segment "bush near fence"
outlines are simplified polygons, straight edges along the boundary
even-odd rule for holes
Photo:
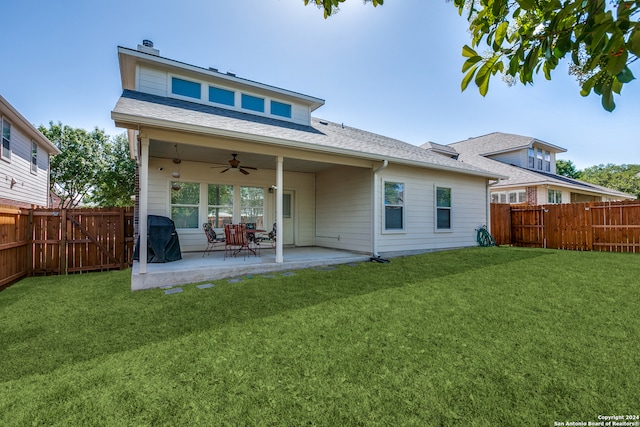
[[[51,275],[120,269],[128,268],[132,263],[134,241],[133,208],[68,209],[20,209],[0,207],[0,290],[24,277],[36,275]]]
[[[532,206],[491,204],[491,231],[499,245],[508,244],[518,246],[574,250],[640,253],[640,201],[574,203],[570,204]]]

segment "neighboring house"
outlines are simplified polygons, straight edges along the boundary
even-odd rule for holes
[[[636,199],[633,195],[556,174],[556,154],[566,152],[565,149],[531,137],[496,132],[450,144],[446,146],[457,154],[457,159],[465,164],[491,171],[508,177],[491,185],[491,202],[498,203],[527,204],[531,205],[599,201],[608,201]],[[442,153],[442,149],[432,143],[426,143],[421,147],[452,157],[452,152]]]
[[[203,251],[207,245],[200,225],[209,221],[216,229],[226,222],[253,222],[269,230],[274,222],[282,237],[277,239],[276,262],[282,264],[285,246],[319,246],[382,256],[477,245],[475,228],[488,222],[489,181],[503,177],[401,141],[313,117],[311,113],[325,103],[322,99],[248,80],[210,68],[201,68],[159,56],[152,43],[146,42],[135,50],[119,46],[118,51],[123,92],[111,114],[116,126],[128,129],[132,152],[138,162],[139,192],[140,273],[146,273],[146,218],[148,214],[167,216],[175,221],[182,251]],[[238,167],[229,167],[233,154],[240,163]]]
[[[35,207],[49,207],[50,169],[50,156],[60,152],[50,141],[31,124],[6,100],[0,95],[0,126],[2,130],[2,141],[0,155],[0,204],[24,208]]]

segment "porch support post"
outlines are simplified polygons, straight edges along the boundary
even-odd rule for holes
[[[140,182],[139,199],[139,236],[140,240],[139,253],[139,274],[147,274],[147,256],[148,250],[147,237],[148,193],[148,173],[149,169],[148,165],[149,157],[149,138],[143,136],[140,140],[140,174],[139,178]]]
[[[276,227],[277,231],[276,246],[276,255],[275,259],[276,263],[283,263],[283,208],[282,210],[283,202],[283,156],[277,156],[276,193]]]

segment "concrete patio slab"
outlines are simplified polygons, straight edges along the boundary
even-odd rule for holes
[[[223,258],[223,251],[215,251],[203,256],[203,252],[192,252],[182,253],[182,260],[166,263],[153,263],[147,264],[147,271],[144,275],[139,272],[139,262],[134,262],[132,269],[132,290],[139,290],[181,285],[222,279],[247,275],[263,274],[315,267],[323,267],[339,264],[345,264],[369,261],[370,255],[318,247],[299,247],[297,248],[284,248],[284,263],[276,263],[274,250],[268,249],[262,249],[260,256],[232,257]]]

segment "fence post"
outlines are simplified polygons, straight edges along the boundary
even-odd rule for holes
[[[124,212],[125,208],[121,207],[119,210],[119,219],[117,227],[117,235],[116,240],[121,243],[117,246],[120,248],[119,260],[120,258],[120,269],[123,270],[125,265],[125,254],[126,250],[125,233],[124,228],[125,230],[125,222],[124,217],[125,219]]]
[[[29,277],[33,276],[33,254],[34,250],[33,233],[33,216],[34,208],[29,209],[27,229],[27,238],[28,242],[27,259],[27,276]]]
[[[61,274],[67,275],[68,273],[67,234],[67,210],[62,208],[60,216],[59,214],[61,235],[59,252],[60,262],[59,269],[61,272]]]

